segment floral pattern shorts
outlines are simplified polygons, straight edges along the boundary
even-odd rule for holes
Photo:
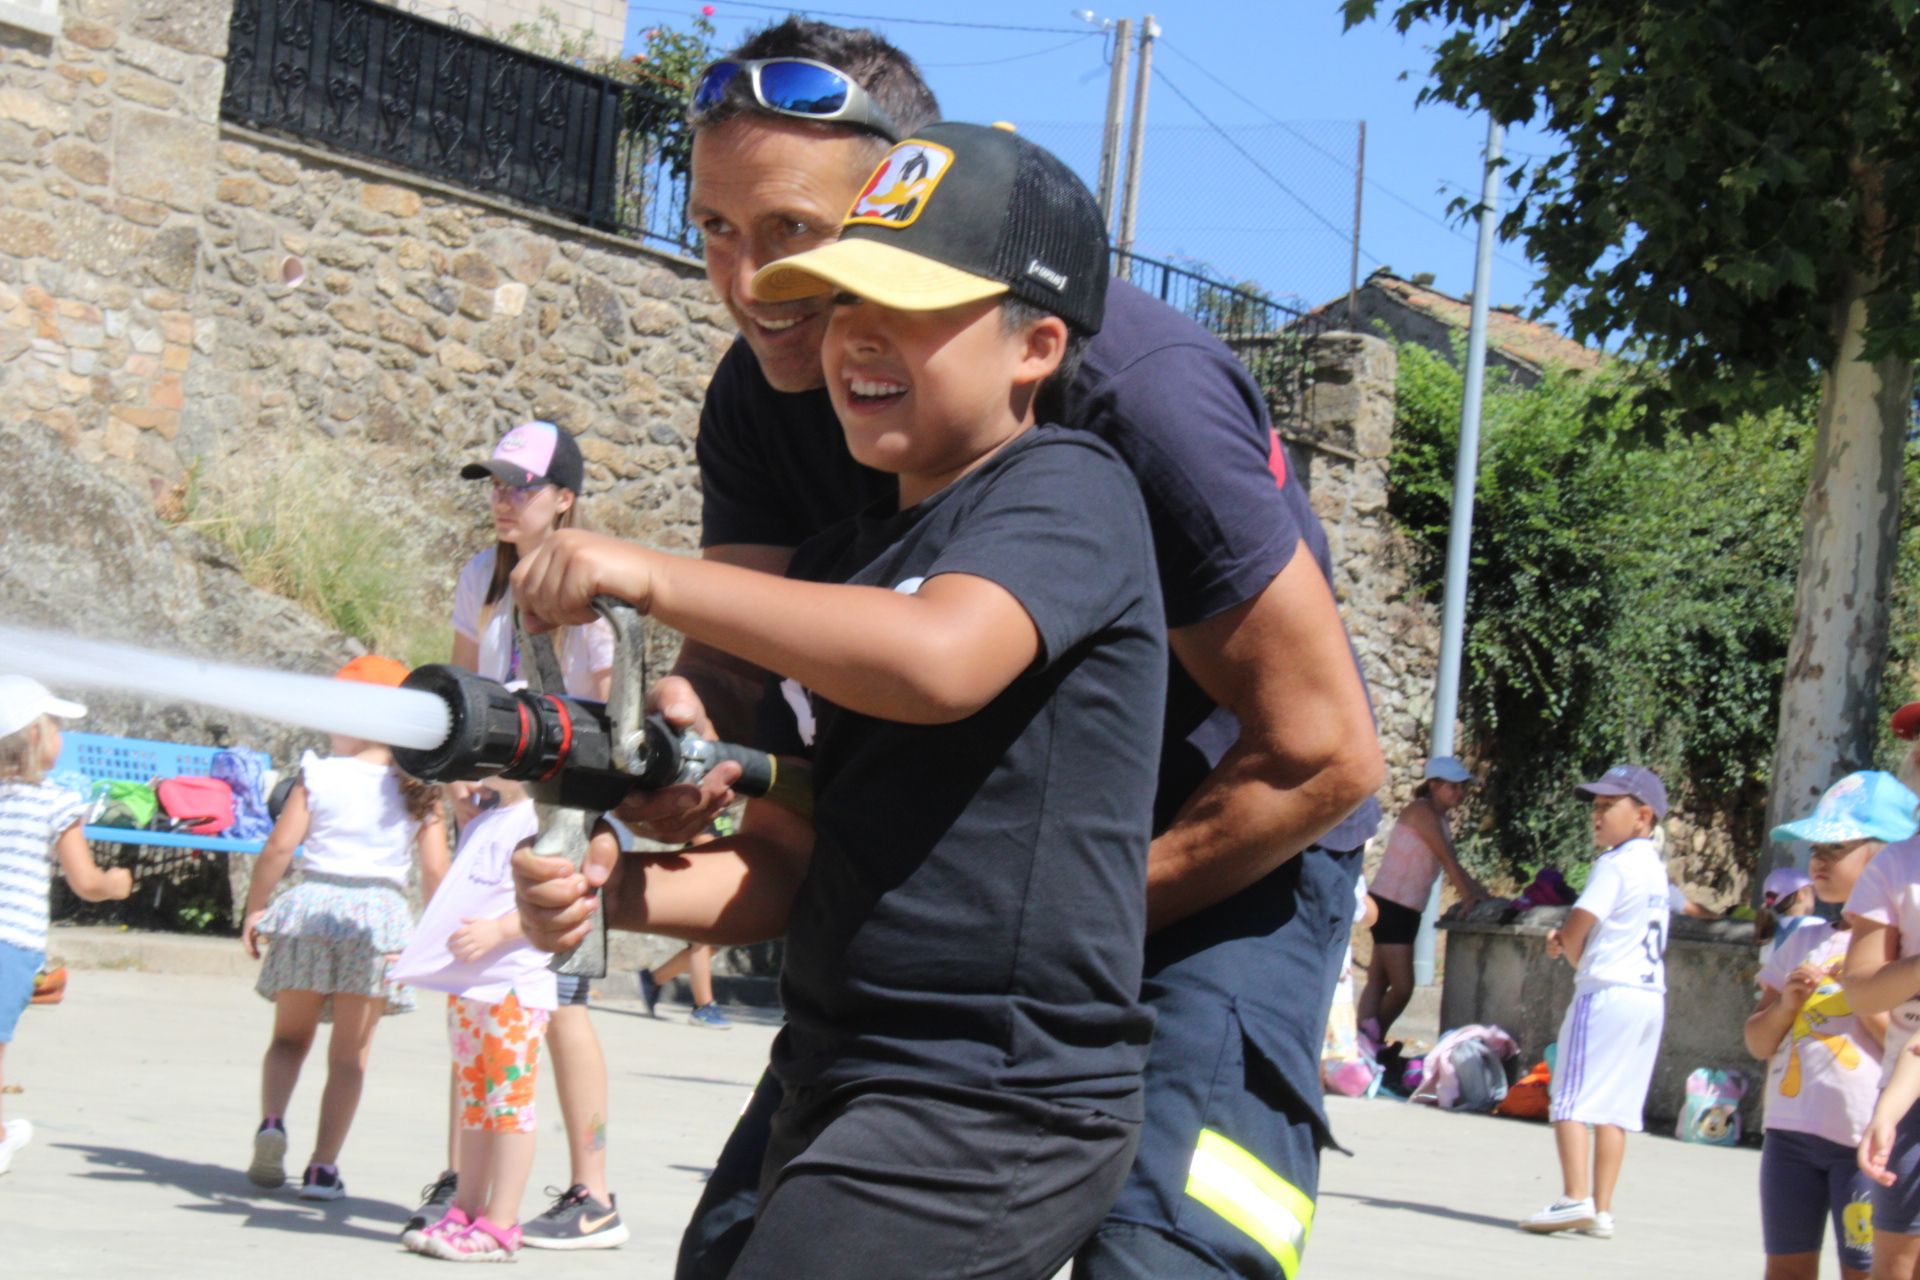
[[[534,1132],[538,1055],[550,1016],[549,1010],[524,1008],[512,992],[498,1004],[455,996],[448,997],[448,1029],[457,1076],[462,1128],[507,1133]]]

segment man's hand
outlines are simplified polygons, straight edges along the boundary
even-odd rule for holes
[[[567,859],[535,855],[530,844],[517,849],[512,859],[517,902],[522,929],[527,941],[540,950],[556,952],[572,949],[586,939],[591,915],[602,906],[602,894],[613,892],[620,856],[618,841],[611,829],[603,824],[597,827],[581,870],[576,870]]]
[[[654,791],[635,791],[614,812],[614,816],[641,836],[664,843],[685,844],[699,835],[735,798],[732,786],[742,772],[738,764],[727,760],[715,766],[699,784],[677,784]],[[711,740],[717,736],[693,684],[679,676],[666,676],[647,692],[647,711],[660,713],[677,729],[692,728],[698,734]]]
[[[575,529],[561,529],[551,534],[533,554],[519,564],[512,574],[513,596],[530,629],[540,631],[563,625],[584,625],[597,620],[593,598],[605,594],[626,601],[643,614],[650,611],[652,588],[651,559],[655,552],[611,537]]]

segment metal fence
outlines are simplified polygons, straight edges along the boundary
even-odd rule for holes
[[[626,84],[371,0],[235,0],[222,117],[516,201],[598,228],[687,249],[692,241],[685,220],[686,147],[679,102],[648,88]]]
[[[1310,372],[1306,354],[1307,342],[1327,327],[1320,315],[1306,312],[1191,269],[1115,249],[1113,268],[1116,278],[1124,278],[1192,318],[1227,344],[1247,367],[1265,394],[1274,425],[1287,433],[1305,426]]]

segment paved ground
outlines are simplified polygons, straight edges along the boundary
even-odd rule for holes
[[[26,1091],[4,1098],[6,1114],[31,1117],[39,1134],[0,1183],[0,1272],[14,1276],[411,1277],[436,1264],[402,1252],[394,1235],[420,1188],[440,1167],[445,1046],[438,1019],[424,1012],[387,1021],[379,1035],[367,1094],[342,1164],[351,1195],[327,1206],[253,1188],[242,1175],[256,1114],[258,1060],[268,1032],[267,1008],[240,977],[79,970],[64,1005],[28,1011],[6,1061],[7,1077]],[[1551,1197],[1552,1145],[1545,1126],[1441,1114],[1396,1103],[1334,1100],[1333,1121],[1354,1157],[1329,1156],[1307,1274],[1318,1278],[1417,1275],[1429,1280],[1508,1274],[1715,1278],[1757,1274],[1756,1152],[1692,1147],[1651,1137],[1630,1146],[1614,1241],[1527,1237],[1510,1224]],[[597,1018],[613,1066],[612,1174],[636,1238],[625,1249],[605,1254],[526,1254],[521,1265],[540,1271],[649,1280],[670,1276],[673,1244],[707,1170],[761,1066],[774,1027],[746,1023],[725,1034],[688,1027],[681,1009],[656,1022],[616,999]],[[528,1201],[566,1174],[550,1096],[543,1091],[542,1145]],[[320,1078],[310,1070],[289,1117],[297,1161],[310,1137]]]

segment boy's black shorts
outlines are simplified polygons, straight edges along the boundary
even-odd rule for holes
[[[1139,1137],[1139,1125],[1086,1109],[965,1090],[942,1089],[937,1095],[916,1091],[803,1091],[788,1096],[774,1117],[753,1233],[730,1274],[736,1280],[804,1280],[813,1276],[853,1280],[933,1280],[937,1277],[991,1277],[1006,1280],[1048,1280],[1100,1223],[1127,1176]]]

